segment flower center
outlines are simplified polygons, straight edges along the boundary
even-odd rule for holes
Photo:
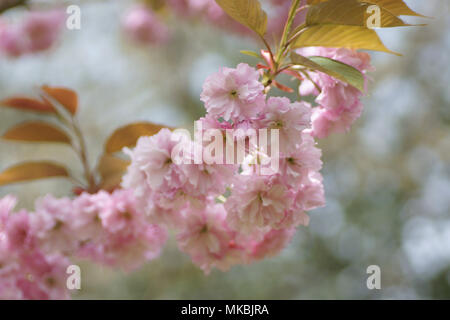
[[[58,220],[57,219],[53,228],[54,231],[56,231],[62,228],[62,227],[64,223],[62,221]]]
[[[208,226],[206,225],[204,225],[200,231],[200,234],[203,234],[208,232]]]
[[[54,278],[50,277],[45,280],[45,281],[49,287],[52,287],[56,285],[56,280]]]
[[[122,213],[122,217],[126,220],[132,220],[132,214],[128,211],[126,211]]]
[[[280,120],[276,120],[278,121],[274,121],[272,127],[275,128],[282,128],[283,126],[283,122]]]
[[[258,193],[257,197],[260,203],[261,202],[262,204],[263,200],[262,195],[261,193]]]

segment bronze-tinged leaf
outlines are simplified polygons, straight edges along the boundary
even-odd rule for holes
[[[386,48],[374,30],[356,26],[328,25],[314,25],[316,26],[307,27],[294,42],[293,47],[294,48],[314,46],[333,47],[344,47],[354,49],[362,49],[386,52],[392,54],[401,55]]]
[[[111,176],[119,174],[123,174],[127,169],[131,161],[127,161],[117,157],[110,154],[104,154],[100,159],[99,163],[98,164],[98,171],[100,174],[103,180],[106,179]]]
[[[405,15],[406,16],[415,16],[424,17],[424,16],[415,12],[408,7],[403,0],[357,0],[359,1],[377,5],[385,9],[391,13],[397,16]],[[317,4],[319,3],[329,1],[327,0],[308,0],[307,3],[311,5]]]
[[[351,85],[361,91],[364,91],[364,77],[362,73],[358,70],[353,67],[336,60],[331,59],[324,57],[305,57],[294,52],[292,52],[291,57],[292,62],[298,65],[305,66],[306,68],[325,73],[335,78]]]
[[[46,113],[55,113],[56,111],[53,106],[49,103],[44,101],[44,102],[37,99],[30,98],[28,97],[16,96],[0,101],[0,106],[8,107],[20,110],[26,111],[30,111]]]
[[[43,122],[38,122],[32,121],[17,125],[10,129],[4,134],[2,138],[7,140],[29,142],[39,142],[60,143],[71,144],[71,139],[65,132],[59,128],[51,124]]]
[[[366,2],[374,4],[384,8],[389,11],[393,14],[398,16],[403,15],[407,16],[411,16],[426,17],[410,9],[403,0],[363,0]]]
[[[75,115],[77,111],[78,107],[78,97],[75,91],[67,88],[60,87],[56,87],[42,86],[42,90],[51,97],[60,103],[70,114]]]
[[[267,28],[267,15],[264,10],[262,10],[260,2],[257,0],[216,0],[217,4],[231,17],[235,20],[254,31],[262,37],[265,35]]]
[[[116,190],[114,189],[120,188],[121,183],[122,181],[123,173],[118,173],[120,174],[116,174],[105,177],[101,182],[99,186],[100,189],[103,190],[110,192]]]
[[[119,187],[123,177],[130,162],[117,157],[110,154],[104,154],[101,158],[98,164],[98,170],[102,179],[101,180],[100,187],[102,190],[111,191]]]
[[[50,162],[43,161],[41,162],[27,162],[15,165],[11,167],[0,173],[0,186],[15,183],[55,177],[69,177],[69,174],[66,168],[60,165]]]
[[[368,12],[368,8],[372,6],[372,4],[358,1],[359,0],[331,0],[311,7],[308,11],[306,19],[306,25],[308,26],[322,24],[345,25],[368,27],[369,19],[372,13]],[[388,27],[411,26],[405,23],[398,17],[382,7],[380,7],[380,25],[376,27]]]
[[[113,153],[121,151],[125,147],[134,147],[141,136],[151,136],[157,133],[164,128],[172,129],[172,128],[148,122],[141,122],[137,123],[133,123],[125,126],[118,129],[110,136],[105,145],[105,153]]]

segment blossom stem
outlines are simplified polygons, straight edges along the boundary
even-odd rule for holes
[[[318,84],[314,81],[312,79],[309,74],[305,71],[304,70],[300,70],[301,73],[311,82],[312,82],[318,92],[321,93],[322,90]]]
[[[271,70],[265,74],[262,82],[265,88],[265,93],[269,92],[274,80],[279,73],[284,70],[282,64],[287,51],[290,45],[290,41],[288,41],[290,31],[295,18],[298,12],[302,10],[303,7],[299,9],[299,7],[301,0],[293,0],[291,6],[285,26],[283,32],[279,46],[276,57],[273,59],[273,54],[269,51],[273,60],[274,70]]]
[[[288,39],[289,33],[296,15],[297,14],[297,10],[300,4],[300,0],[293,0],[283,32],[279,47],[275,61],[275,67],[278,68],[281,64],[284,57],[286,46]]]
[[[81,160],[84,171],[85,178],[88,184],[88,192],[95,192],[97,188],[95,178],[92,173],[88,158],[87,149],[85,139],[79,126],[76,120],[72,118],[72,123],[74,132],[77,138],[79,146],[79,156]]]
[[[57,116],[59,120],[67,126],[72,132],[76,139],[76,144],[72,140],[71,146],[72,148],[78,156],[81,162],[83,168],[84,174],[85,179],[87,184],[87,192],[95,192],[97,189],[97,185],[89,163],[86,144],[85,139],[79,126],[75,118],[71,116],[69,117],[65,116],[59,109],[60,108],[55,108],[57,112]]]

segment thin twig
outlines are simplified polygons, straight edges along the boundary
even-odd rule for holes
[[[274,55],[270,46],[263,36],[261,36],[261,38],[266,47],[267,48],[271,58],[272,63],[274,63]]]
[[[299,70],[308,80],[312,82],[315,87],[318,91],[320,94],[322,91],[322,90],[316,82],[312,80],[312,79],[309,74],[305,71],[303,70]]]

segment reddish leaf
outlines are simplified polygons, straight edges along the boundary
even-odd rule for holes
[[[120,186],[122,179],[123,174],[121,173],[119,174],[117,174],[109,176],[102,180],[102,181],[99,187],[102,191],[103,190],[110,192],[114,191],[116,189],[120,188]]]
[[[47,123],[41,122],[35,122],[33,121],[20,124],[14,127],[9,130],[3,135],[3,139],[9,140],[31,142],[51,142],[71,144],[71,140],[69,136],[63,131],[57,127],[53,125]]]
[[[127,125],[116,130],[110,137],[107,141],[105,145],[105,153],[113,153],[121,151],[125,147],[134,147],[141,136],[151,136],[159,132],[161,129],[166,128],[173,129],[166,126],[158,125],[153,123],[147,122],[140,122]]]
[[[75,115],[77,111],[78,107],[78,97],[75,91],[67,88],[43,86],[42,89],[44,92],[57,101],[68,111],[73,115]]]
[[[280,73],[283,73],[289,75],[298,79],[299,80],[303,80],[303,78],[298,72],[291,70],[285,70]]]
[[[269,70],[271,69],[267,66],[263,65],[259,63],[256,65],[257,69],[265,69]]]
[[[290,93],[291,93],[295,91],[293,89],[282,84],[274,80],[273,82],[272,82],[274,86],[283,91]]]
[[[265,50],[261,50],[261,54],[264,59],[271,70],[274,70],[275,68],[270,52],[269,52]]]
[[[114,156],[109,154],[104,154],[100,160],[98,166],[98,170],[100,174],[104,179],[112,175],[119,174],[121,174],[125,172],[131,161],[127,161]]]
[[[49,113],[55,113],[56,111],[50,103],[41,101],[40,100],[26,97],[16,96],[0,101],[0,106],[3,106],[17,109],[27,111],[31,111]]]
[[[69,174],[66,168],[60,165],[49,162],[43,161],[41,162],[29,162],[18,164],[9,168],[4,171],[0,173],[0,186],[9,184],[14,183],[35,180],[47,178],[58,177],[68,177]]]

